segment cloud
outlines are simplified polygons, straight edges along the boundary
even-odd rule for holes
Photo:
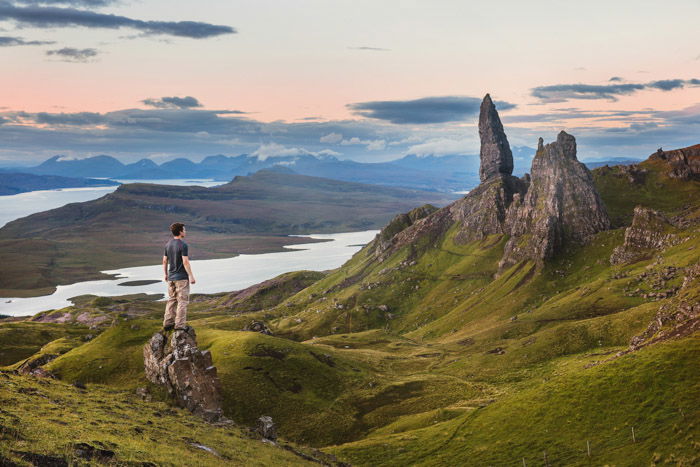
[[[618,76],[613,76],[607,81],[612,82],[620,82],[624,79]]]
[[[378,151],[386,148],[387,143],[384,139],[370,140],[364,140],[357,137],[353,137],[349,139],[344,139],[339,143],[344,146],[359,145],[365,145],[368,150]]]
[[[464,139],[435,138],[422,143],[413,145],[406,149],[406,154],[412,154],[421,157],[434,155],[435,156],[450,155],[467,154],[474,152],[474,143]]]
[[[48,5],[53,6],[58,4],[85,7],[102,7],[119,3],[121,0],[16,0],[15,3],[19,3],[25,5],[39,6],[40,5]]]
[[[376,101],[348,104],[347,106],[353,113],[364,117],[388,121],[397,124],[429,124],[462,121],[477,114],[482,100],[474,97],[452,96],[443,96],[441,97],[428,97],[419,99],[402,101]],[[502,111],[514,108],[516,105],[505,102],[497,102],[497,107]]]
[[[202,104],[195,98],[191,96],[179,97],[174,96],[170,97],[164,97],[157,99],[150,98],[142,101],[147,106],[158,108],[168,108],[172,109],[177,108],[182,109],[202,107]],[[240,114],[244,112],[236,111]]]
[[[34,121],[39,124],[42,124],[64,126],[93,126],[101,124],[105,122],[105,118],[102,114],[90,112],[68,113],[62,113],[54,114],[43,112],[35,114]]]
[[[353,50],[368,51],[389,51],[392,49],[376,47],[364,46],[358,46],[356,47],[349,47],[347,48]]]
[[[46,55],[59,57],[62,61],[73,62],[78,62],[82,63],[87,62],[96,57],[99,53],[96,49],[92,48],[78,49],[69,47],[65,47],[60,49],[46,51]]]
[[[682,80],[684,79],[669,79],[667,80],[661,80],[644,83],[623,83],[596,85],[590,84],[561,84],[535,87],[531,91],[532,96],[549,103],[562,102],[573,99],[603,99],[612,101],[616,101],[618,96],[629,95],[645,89],[656,89],[664,91],[668,91],[682,88],[686,86],[696,86],[700,80],[696,79]]]
[[[4,0],[0,0],[0,20],[11,20],[21,26],[30,26],[42,28],[69,27],[82,26],[80,27],[113,29],[126,28],[134,29],[150,35],[162,34],[167,35],[199,39],[237,33],[233,27],[200,22],[188,21],[145,21],[112,14],[103,14],[92,11],[69,8],[34,6],[18,7]]]
[[[343,135],[339,133],[330,133],[321,137],[320,137],[319,141],[322,143],[336,144],[341,142],[343,139]]]
[[[683,88],[687,82],[683,80],[679,79],[671,79],[665,80],[654,81],[647,84],[648,87],[665,91],[669,91],[675,89]]]
[[[273,142],[260,145],[252,154],[256,156],[261,160],[265,160],[269,158],[295,156],[309,155],[317,157],[319,156],[332,157],[343,155],[339,153],[331,150],[323,150],[316,152],[297,147],[289,147]]]
[[[0,36],[0,47],[22,46],[26,46],[47,45],[55,44],[55,41],[27,41],[20,37]]]

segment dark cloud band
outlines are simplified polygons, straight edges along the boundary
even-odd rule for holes
[[[191,96],[179,97],[174,96],[172,97],[164,97],[157,99],[148,98],[142,101],[145,105],[156,108],[177,108],[184,109],[201,107],[202,105],[197,99]]]
[[[37,40],[29,41],[25,40],[22,38],[18,37],[4,36],[0,36],[0,47],[25,46],[48,45],[55,44],[55,41],[35,41]]]
[[[440,97],[430,97],[412,100],[400,101],[376,101],[357,103],[347,105],[351,112],[364,117],[388,121],[397,124],[428,124],[461,121],[473,116],[479,112],[481,99],[473,97],[453,96],[444,96]],[[496,102],[499,110],[513,109],[516,105],[505,102]]]
[[[46,55],[51,56],[55,56],[65,61],[78,62],[85,62],[96,57],[99,53],[96,49],[90,48],[80,49],[68,47],[66,47],[59,49],[46,51]]]
[[[544,102],[562,102],[573,99],[585,99],[590,100],[601,99],[615,101],[619,96],[630,95],[639,91],[647,89],[655,89],[665,91],[680,89],[686,86],[695,86],[700,85],[700,80],[696,79],[682,80],[684,79],[675,79],[659,80],[646,83],[618,83],[620,78],[614,77],[609,81],[615,81],[615,84],[594,85],[588,84],[562,84],[536,87],[531,90],[531,95],[539,99]]]
[[[39,28],[80,26],[91,28],[105,28],[110,29],[129,28],[141,31],[147,34],[160,34],[200,39],[236,33],[235,29],[229,26],[190,21],[171,22],[167,21],[144,21],[121,16],[71,8],[62,8],[33,6],[19,7],[5,1],[0,1],[0,20],[11,20],[21,25],[39,27]]]

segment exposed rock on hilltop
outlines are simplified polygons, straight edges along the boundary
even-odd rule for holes
[[[657,211],[641,206],[637,206],[634,211],[632,225],[625,230],[624,243],[614,249],[610,259],[611,264],[633,263],[651,255],[654,252],[677,243],[680,239],[675,232],[675,228],[668,218]]]
[[[480,110],[479,127],[479,133],[481,142],[480,159],[481,157],[480,174],[480,179],[483,182],[496,175],[500,174],[511,175],[514,167],[512,153],[500,119],[490,95],[486,94],[481,104]]]
[[[576,158],[576,142],[574,137],[562,131],[558,136],[556,141],[545,146],[540,138],[537,152],[532,164],[531,183],[521,205],[518,198],[510,208],[507,221],[507,231],[511,236],[506,246],[504,256],[501,262],[501,269],[508,267],[523,259],[529,258],[540,262],[551,257],[567,242],[584,242],[594,234],[610,228],[610,221],[607,212],[595,187],[590,171]]]
[[[157,332],[144,347],[144,365],[146,376],[151,382],[165,386],[170,394],[174,397],[179,405],[210,422],[218,422],[223,420],[221,388],[216,369],[213,365],[210,351],[200,351],[197,346],[194,329],[188,326],[186,330],[175,331],[168,344],[166,336]]]
[[[670,167],[668,175],[671,177],[687,180],[694,178],[700,177],[700,144],[685,148],[669,151],[664,151],[660,149],[655,153],[650,156],[650,159],[667,161]]]

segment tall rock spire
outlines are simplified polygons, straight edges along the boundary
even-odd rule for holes
[[[480,157],[481,162],[480,169],[480,178],[482,182],[496,175],[501,174],[511,175],[513,170],[513,160],[512,153],[499,116],[489,94],[486,94],[481,104],[479,122],[479,132],[481,144]]]

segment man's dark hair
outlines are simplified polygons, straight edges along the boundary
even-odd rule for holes
[[[171,233],[172,231],[173,236],[179,236],[183,230],[185,226],[183,223],[173,223],[170,227]]]

